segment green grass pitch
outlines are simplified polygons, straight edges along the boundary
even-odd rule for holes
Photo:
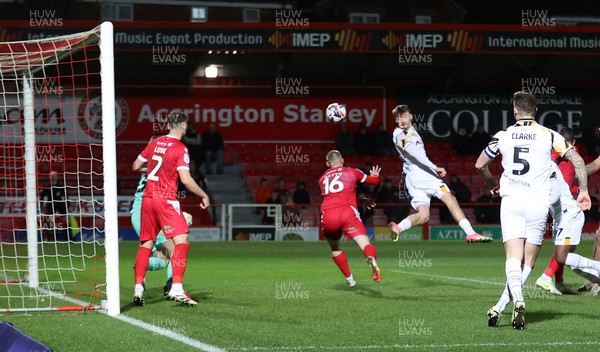
[[[331,259],[328,245],[323,242],[238,242],[192,243],[184,282],[187,291],[200,302],[195,309],[162,298],[165,271],[152,272],[147,275],[146,307],[132,306],[134,260],[137,243],[120,243],[121,291],[122,314],[227,351],[471,351],[598,351],[600,347],[600,297],[584,296],[553,296],[535,288],[534,281],[544,270],[552,249],[550,241],[546,242],[525,289],[527,327],[524,331],[513,330],[510,325],[510,304],[499,328],[488,328],[486,312],[497,300],[504,285],[504,252],[501,243],[469,244],[460,241],[376,242],[382,277],[380,285],[373,282],[362,254],[353,242],[343,242],[343,248],[348,256],[351,269],[358,283],[354,289],[349,288]],[[58,351],[194,351],[193,347],[96,312],[79,313],[0,314],[0,320],[8,322]],[[568,284],[577,287],[584,281],[566,269],[565,277]],[[579,246],[578,253],[590,255],[593,244],[588,241]]]

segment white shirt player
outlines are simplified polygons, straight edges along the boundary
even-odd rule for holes
[[[550,162],[553,173],[556,173],[556,178],[552,180],[552,191],[550,213],[553,219],[553,236],[555,245],[578,245],[580,241],[582,229],[585,221],[585,217],[582,211],[573,197],[568,185],[564,180],[559,168],[554,162]]]
[[[514,125],[509,127],[504,131],[498,131],[484,151],[487,156],[492,159],[500,153],[502,157],[502,165],[504,170],[500,179],[500,196],[528,197],[533,196],[549,196],[551,190],[550,186],[551,166],[549,162],[551,158],[551,149],[555,150],[562,157],[570,147],[559,133],[538,124],[533,119],[521,119]]]
[[[393,142],[403,162],[403,172],[409,177],[416,179],[431,176],[440,179],[435,170],[437,166],[429,160],[426,154],[423,141],[423,140],[413,126],[406,130],[397,127],[393,133]]]
[[[553,182],[553,192],[557,193],[553,200],[554,201],[551,205],[550,212],[554,221],[555,227],[566,227],[559,225],[565,221],[571,219],[582,212],[572,194],[567,183],[565,182],[561,172],[557,165],[553,162],[550,163],[553,174],[556,173],[556,182]]]

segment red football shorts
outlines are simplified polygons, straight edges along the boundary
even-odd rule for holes
[[[140,236],[140,242],[151,240],[156,243],[156,236],[162,230],[166,238],[172,238],[178,235],[189,233],[189,229],[181,210],[180,205],[178,200],[169,200],[158,198],[142,197],[141,219]]]
[[[321,228],[325,237],[331,240],[338,240],[342,237],[342,232],[346,234],[349,239],[351,239],[358,235],[366,235],[367,233],[365,228],[360,218],[358,211],[353,206],[347,206],[343,207],[339,207],[326,210],[321,212]]]

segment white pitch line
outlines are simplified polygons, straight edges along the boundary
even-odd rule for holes
[[[112,317],[125,322],[133,325],[153,332],[183,343],[203,351],[210,352],[222,352],[226,351],[219,348],[199,341],[169,330],[164,328],[158,327],[154,325],[121,314],[117,316]]]
[[[137,319],[121,314],[117,316],[108,316],[117,319],[152,332],[172,339],[206,352],[222,352],[226,351],[216,347],[174,332],[167,329],[156,326]],[[38,290],[57,297],[71,302],[81,306],[87,306],[88,303],[53,291],[41,288],[38,288]],[[96,310],[100,313],[107,315],[107,312],[103,310]]]
[[[443,344],[436,344],[414,345],[404,344],[382,345],[346,346],[292,346],[270,347],[248,347],[230,348],[229,351],[293,351],[316,350],[370,350],[393,349],[432,349],[457,348],[461,348],[508,347],[554,347],[577,346],[587,346],[600,345],[600,341],[571,342],[565,341],[560,341],[556,342],[544,342],[536,343],[532,342],[518,343],[465,343]]]
[[[455,277],[442,275],[429,274],[425,273],[412,272],[400,270],[386,270],[389,272],[394,272],[406,274],[419,276],[423,276],[437,278],[451,280],[471,282],[485,284],[490,285],[505,286],[505,283],[502,283],[490,281],[486,281],[459,277]]]

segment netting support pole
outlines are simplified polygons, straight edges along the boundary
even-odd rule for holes
[[[25,197],[26,201],[25,214],[25,220],[27,224],[27,271],[29,287],[34,288],[38,288],[39,284],[38,265],[37,232],[37,187],[35,157],[35,124],[33,108],[33,92],[28,76],[23,76],[23,131],[25,135]]]
[[[103,159],[104,185],[105,247],[106,255],[107,313],[112,316],[120,314],[119,262],[117,192],[116,152],[115,94],[114,69],[113,26],[111,22],[103,22],[100,28],[100,48],[102,111]]]
[[[28,259],[28,282],[30,288],[38,288],[39,284],[38,261],[37,210],[37,190],[36,167],[36,150],[35,129],[33,91],[28,77],[23,76],[23,115],[24,143],[25,151],[24,155],[26,180],[25,178],[26,196],[26,219]]]

